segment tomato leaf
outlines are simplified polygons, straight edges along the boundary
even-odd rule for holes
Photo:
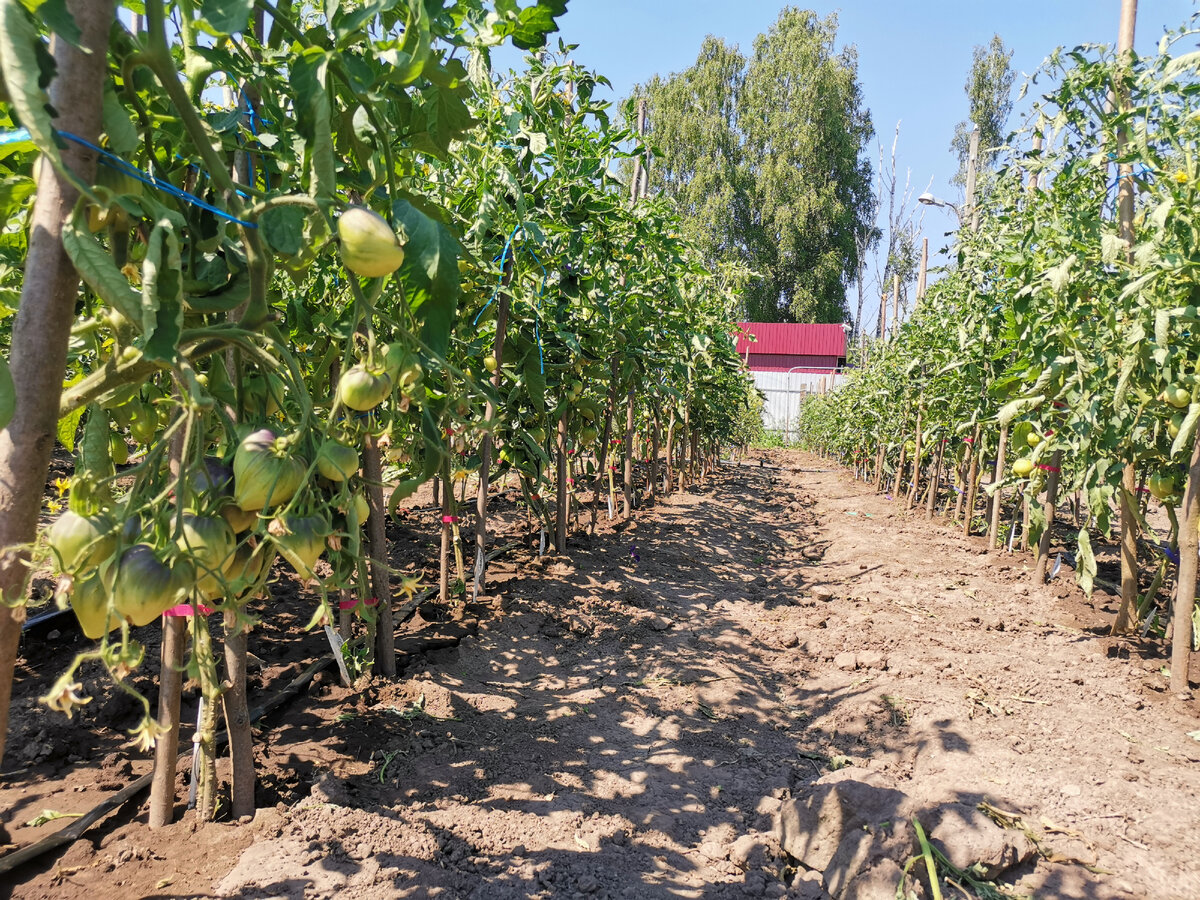
[[[253,0],[202,0],[201,11],[204,17],[214,30],[221,34],[234,34],[246,31],[250,12],[254,4]]]
[[[51,120],[48,97],[43,86],[49,83],[53,72],[53,61],[45,51],[36,27],[18,0],[0,0],[0,65],[12,110],[39,149],[61,174],[65,172]]]
[[[1084,593],[1090,597],[1093,591],[1093,584],[1097,569],[1088,531],[1086,527],[1080,529],[1078,536],[1078,548],[1076,574],[1077,581]]]
[[[304,231],[306,216],[305,211],[297,206],[281,206],[269,209],[260,217],[259,222],[261,234],[271,248],[281,255],[294,256],[298,255],[303,247]]]
[[[56,430],[56,434],[60,444],[70,452],[74,452],[79,423],[86,407],[78,406],[75,410],[59,419]],[[65,389],[79,383],[86,375],[82,372],[78,372],[64,383],[63,388]]]
[[[63,247],[83,281],[107,304],[115,309],[131,321],[139,331],[143,331],[142,310],[142,299],[116,264],[111,255],[90,232],[87,226],[85,201],[81,200],[76,206],[73,216],[64,224],[62,234]]]
[[[436,356],[446,356],[456,313],[461,281],[458,269],[459,243],[447,226],[424,213],[407,200],[401,199],[392,204],[394,224],[402,225],[408,236],[404,261],[397,273],[404,283],[405,298],[421,328],[421,338]]]
[[[1171,446],[1171,455],[1173,456],[1179,453],[1191,443],[1197,424],[1200,419],[1200,403],[1194,402],[1189,405],[1188,411]]]

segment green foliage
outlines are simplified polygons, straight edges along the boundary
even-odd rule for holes
[[[1114,500],[1122,495],[1122,468],[1131,462],[1141,477],[1180,486],[1165,500],[1169,517],[1181,500],[1182,478],[1167,478],[1186,468],[1200,413],[1200,221],[1197,217],[1200,172],[1194,150],[1200,140],[1200,99],[1195,90],[1196,54],[1173,52],[1186,30],[1164,37],[1159,53],[1122,66],[1109,48],[1088,46],[1054,53],[1037,75],[1050,84],[1016,137],[1028,147],[1033,134],[1048,125],[1047,148],[1014,154],[997,174],[993,190],[983,203],[979,233],[960,231],[957,258],[894,338],[870,345],[868,357],[839,390],[805,404],[800,425],[805,442],[831,450],[848,462],[872,464],[881,457],[885,471],[894,472],[902,444],[913,437],[919,408],[925,446],[944,439],[957,469],[975,453],[981,461],[993,459],[1000,424],[1010,426],[1010,455],[1034,464],[1028,478],[1008,472],[1003,485],[1030,498],[1034,524],[1045,521],[1042,496],[1052,455],[1062,451],[1062,490],[1086,498],[1086,523],[1079,535],[1078,578],[1088,588],[1095,573],[1091,538],[1110,533]],[[1135,244],[1127,249],[1114,216],[1118,161],[1133,165],[1136,193]],[[1111,93],[1128,95],[1128,111],[1113,111],[1107,101]],[[1118,131],[1128,125],[1128,145],[1118,154]],[[1023,181],[1030,173],[1040,178],[1037,191]],[[980,425],[980,443],[967,442]],[[1030,431],[1045,438],[1028,442]]]
[[[843,322],[847,317],[845,290],[856,274],[859,254],[854,235],[870,228],[871,170],[863,153],[875,133],[857,81],[857,54],[852,46],[835,52],[837,20],[787,6],[767,33],[759,35],[749,58],[715,37],[706,39],[695,64],[683,72],[636,87],[633,96],[650,100],[651,188],[675,199],[683,216],[685,233],[699,243],[709,264],[736,261],[752,273],[736,315],[763,321]]]

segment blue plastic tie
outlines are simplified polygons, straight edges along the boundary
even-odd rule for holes
[[[69,132],[55,130],[57,135],[94,151],[99,155],[101,163],[109,167],[188,204],[198,207],[226,220],[247,228],[258,228],[257,224],[239,218],[210,204],[198,197],[152,175],[143,171],[122,158],[87,140]],[[30,133],[27,129],[22,128],[0,134],[0,145],[32,140]]]

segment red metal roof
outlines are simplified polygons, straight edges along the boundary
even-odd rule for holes
[[[841,324],[807,324],[739,322],[738,326],[741,331],[754,335],[758,341],[752,342],[743,334],[738,334],[736,352],[743,357],[748,352],[752,354],[781,354],[799,356],[823,356],[846,357],[846,333]]]

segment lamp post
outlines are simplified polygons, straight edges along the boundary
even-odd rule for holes
[[[939,198],[928,192],[924,192],[917,198],[919,203],[923,205],[941,207],[950,209],[956,216],[961,228],[963,217],[963,209],[951,202]]]

